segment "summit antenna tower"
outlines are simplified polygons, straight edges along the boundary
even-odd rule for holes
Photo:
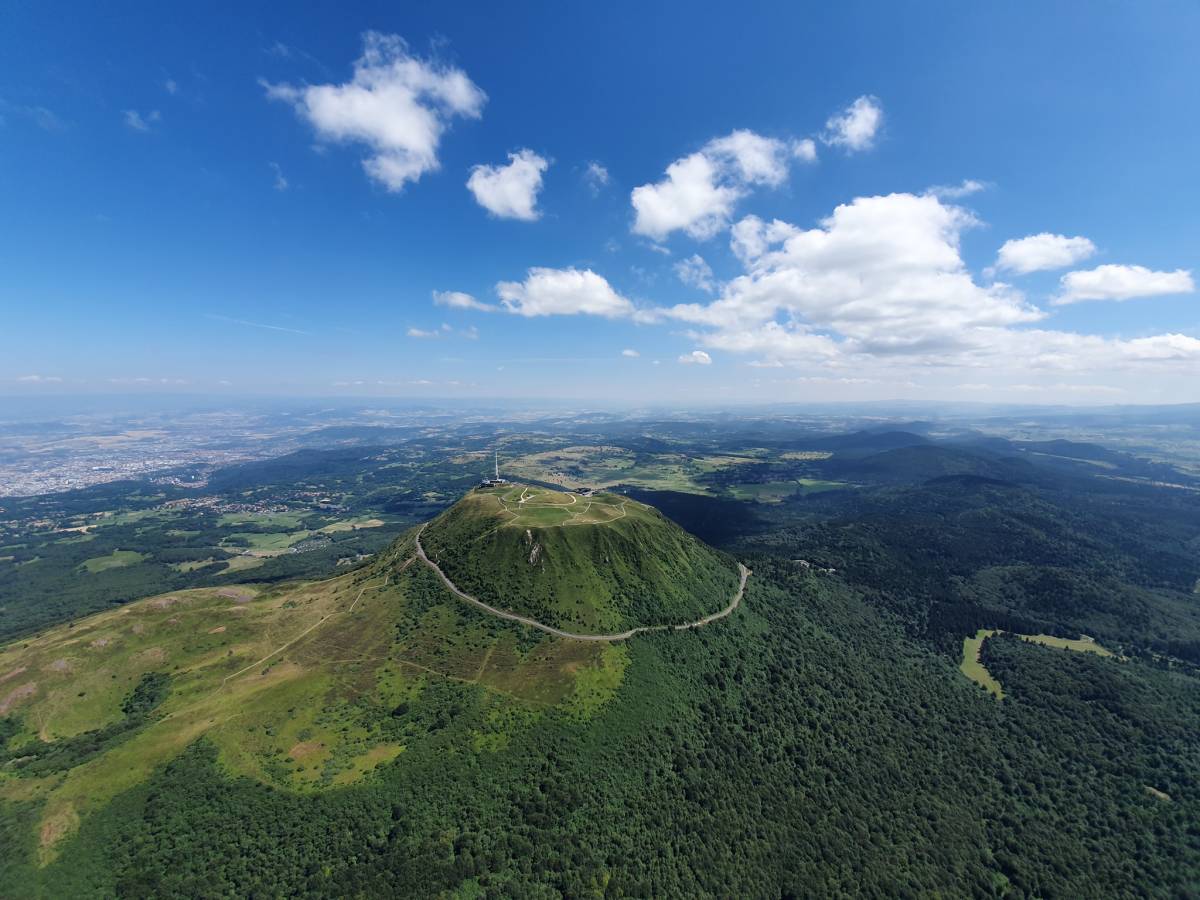
[[[498,450],[494,452],[494,477],[490,479],[485,478],[478,487],[484,488],[500,486],[508,483],[505,479],[501,477],[499,473],[498,454]]]

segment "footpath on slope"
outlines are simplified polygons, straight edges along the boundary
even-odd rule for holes
[[[641,633],[674,630],[680,631],[699,627],[728,616],[738,607],[743,596],[747,580],[752,571],[738,561],[740,580],[739,587],[730,604],[723,609],[693,622],[676,625],[662,625],[640,626],[616,634],[581,634],[565,631],[518,614],[492,606],[463,591],[454,584],[438,565],[426,555],[420,540],[423,525],[415,537],[415,545],[418,556],[437,574],[443,583],[454,595],[492,615],[532,627],[552,635],[573,640],[609,642],[623,641]]]

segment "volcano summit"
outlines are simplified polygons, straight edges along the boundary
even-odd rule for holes
[[[423,528],[415,541],[422,559],[435,568],[452,593],[492,613],[561,636],[595,640],[621,640],[643,631],[697,626],[732,611],[740,598],[747,570],[702,543],[645,504],[612,494],[584,496],[516,484],[478,488]]]

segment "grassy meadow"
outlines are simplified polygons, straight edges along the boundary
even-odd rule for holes
[[[115,795],[139,783],[202,735],[213,743],[226,770],[290,791],[319,791],[357,781],[419,741],[456,705],[482,711],[473,743],[479,753],[505,745],[511,728],[523,728],[554,706],[573,716],[591,716],[619,686],[626,659],[619,649],[549,638],[482,614],[448,594],[427,566],[411,564],[411,542],[395,550],[384,564],[323,581],[271,589],[243,586],[177,591],[104,612],[0,649],[0,722],[8,723],[7,764],[0,772],[0,801],[37,804],[36,845],[41,864],[53,860],[62,841]],[[151,714],[132,723],[123,711],[141,682],[151,675],[169,686]],[[446,690],[460,697],[447,706]]]
[[[994,636],[1007,633],[997,629],[979,629],[975,635],[964,638],[960,671],[970,679],[983,687],[999,700],[1004,698],[1005,694],[1000,683],[987,669],[981,660],[983,645],[986,640]],[[1114,657],[1113,653],[1090,637],[1084,636],[1074,639],[1065,638],[1044,634],[1013,634],[1024,642],[1052,648],[1095,654],[1102,657]]]

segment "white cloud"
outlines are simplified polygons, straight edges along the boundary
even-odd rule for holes
[[[848,151],[859,151],[871,148],[883,120],[883,112],[879,100],[873,96],[865,95],[858,98],[842,112],[830,117],[827,121],[822,139],[829,145],[845,147]]]
[[[984,191],[989,187],[987,183],[972,179],[964,179],[959,185],[937,185],[930,188],[925,192],[944,200],[956,200]]]
[[[1095,245],[1088,239],[1081,236],[1071,237],[1047,233],[1042,233],[1008,241],[1001,246],[994,269],[1021,274],[1065,267],[1092,256],[1096,251]]]
[[[151,130],[152,126],[161,121],[161,116],[158,110],[153,110],[143,116],[138,110],[123,110],[123,119],[127,127],[140,132],[147,132]]]
[[[699,240],[710,238],[727,225],[735,204],[754,186],[777,187],[787,178],[789,160],[795,158],[815,160],[815,147],[810,158],[798,147],[742,129],[710,141],[699,151],[677,160],[668,166],[663,181],[636,187],[631,193],[631,202],[635,212],[634,232],[661,241],[675,231],[680,230]]]
[[[677,361],[681,364],[690,365],[696,364],[701,365],[710,365],[712,361],[711,356],[706,352],[702,350],[693,350],[692,352],[679,356]]]
[[[658,240],[664,239],[674,230],[683,230],[698,240],[709,238],[724,227],[736,201],[743,194],[739,188],[717,182],[720,177],[716,164],[703,153],[696,153],[669,164],[664,181],[635,187],[630,198],[636,213],[633,231]]]
[[[37,374],[32,374],[17,377],[17,381],[23,383],[37,384],[54,383],[60,383],[64,380],[58,376],[45,376]]]
[[[1101,336],[1057,331],[1032,330],[1026,331],[1007,330],[992,336],[992,342],[980,353],[977,363],[1012,370],[1031,369],[1068,372],[1090,372],[1108,370],[1127,370],[1132,367],[1169,366],[1182,361],[1192,365],[1200,363],[1200,339],[1177,333],[1169,333],[1133,339],[1107,338]]]
[[[716,283],[711,269],[707,262],[699,254],[695,254],[689,258],[677,262],[674,267],[677,277],[685,284],[706,292],[711,293],[716,290]]]
[[[441,336],[439,331],[435,330],[426,330],[415,327],[409,327],[406,332],[407,336],[412,338],[427,339],[437,338]]]
[[[434,290],[432,296],[435,305],[456,309],[466,309],[487,312],[496,312],[497,307],[480,301],[470,294],[457,291],[438,291]]]
[[[1094,269],[1069,272],[1061,277],[1061,293],[1050,302],[1058,306],[1091,300],[1123,301],[1131,299],[1194,292],[1195,286],[1190,271],[1182,269],[1171,271],[1154,271],[1139,265],[1109,265],[1100,266]]]
[[[173,95],[177,94],[178,90],[178,83],[173,79],[169,78],[163,83],[164,88],[168,94]]]
[[[791,148],[793,157],[804,162],[812,163],[817,161],[817,151],[816,144],[812,139],[806,138],[793,142]]]
[[[710,141],[704,149],[705,155],[732,169],[737,180],[749,184],[777,187],[786,179],[788,172],[789,147],[782,141],[764,137],[747,130],[736,130],[727,136]]]
[[[768,224],[756,216],[750,215],[735,223],[731,230],[731,248],[734,253],[744,264],[748,264],[765,253],[769,245],[782,242],[800,230],[787,223],[777,219]]]
[[[827,336],[813,333],[802,325],[792,324],[785,325],[772,321],[761,325],[741,329],[731,328],[692,335],[711,347],[737,353],[755,353],[761,355],[760,363],[772,366],[783,365],[782,361],[811,363],[835,359],[839,353],[838,343]]]
[[[928,195],[894,194],[888,196],[860,198],[839,207],[815,229],[803,230],[779,221],[767,225],[752,217],[734,227],[733,247],[747,268],[747,274],[728,283],[719,299],[708,305],[684,304],[667,311],[673,317],[714,327],[745,341],[751,332],[787,351],[796,340],[796,325],[837,332],[858,351],[878,354],[963,347],[963,334],[971,328],[1005,326],[1037,320],[1042,315],[1007,285],[976,286],[957,251],[961,232],[976,222],[970,214]]]
[[[1121,353],[1128,359],[1142,361],[1183,359],[1200,361],[1200,339],[1177,333],[1176,332],[1119,342]]]
[[[612,318],[630,316],[634,311],[633,303],[615,291],[603,277],[590,270],[537,268],[530,268],[524,282],[500,282],[495,288],[508,312],[529,317],[549,315],[591,314]]]
[[[289,183],[278,163],[274,162],[269,162],[269,166],[274,174],[274,179],[273,186],[276,191],[284,192],[289,188]]]
[[[602,189],[610,184],[611,180],[610,174],[605,166],[597,161],[590,161],[587,165],[583,176],[586,183],[593,196],[598,196]]]
[[[621,353],[622,356],[628,358],[637,358],[641,355],[637,350],[631,349],[624,349]]]
[[[788,366],[875,379],[890,385],[907,384],[914,373],[928,379],[940,372],[960,373],[963,369],[992,370],[1004,381],[1029,380],[1032,373],[1183,372],[1200,363],[1200,338],[1178,332],[1126,339],[1029,327],[1046,316],[1008,284],[977,285],[962,260],[959,249],[961,233],[977,224],[971,213],[929,193],[861,197],[839,207],[816,228],[804,229],[785,222],[746,217],[732,228],[731,244],[746,273],[725,284],[716,300],[636,312],[635,320],[676,319],[694,325],[688,335],[702,346],[755,357],[752,366]],[[1151,273],[1182,287],[1186,273]],[[1123,283],[1108,293],[1131,290]]]
[[[370,153],[362,163],[367,174],[393,192],[439,167],[437,152],[442,135],[453,117],[479,118],[487,96],[461,69],[411,55],[404,40],[398,36],[367,31],[362,56],[355,62],[352,80],[345,83],[315,85],[263,84],[269,98],[287,102],[326,140],[367,145]]]
[[[508,154],[509,162],[508,166],[475,165],[466,184],[478,203],[497,217],[533,221],[541,216],[536,207],[537,196],[542,186],[542,177],[550,162],[527,148],[517,152]]]

